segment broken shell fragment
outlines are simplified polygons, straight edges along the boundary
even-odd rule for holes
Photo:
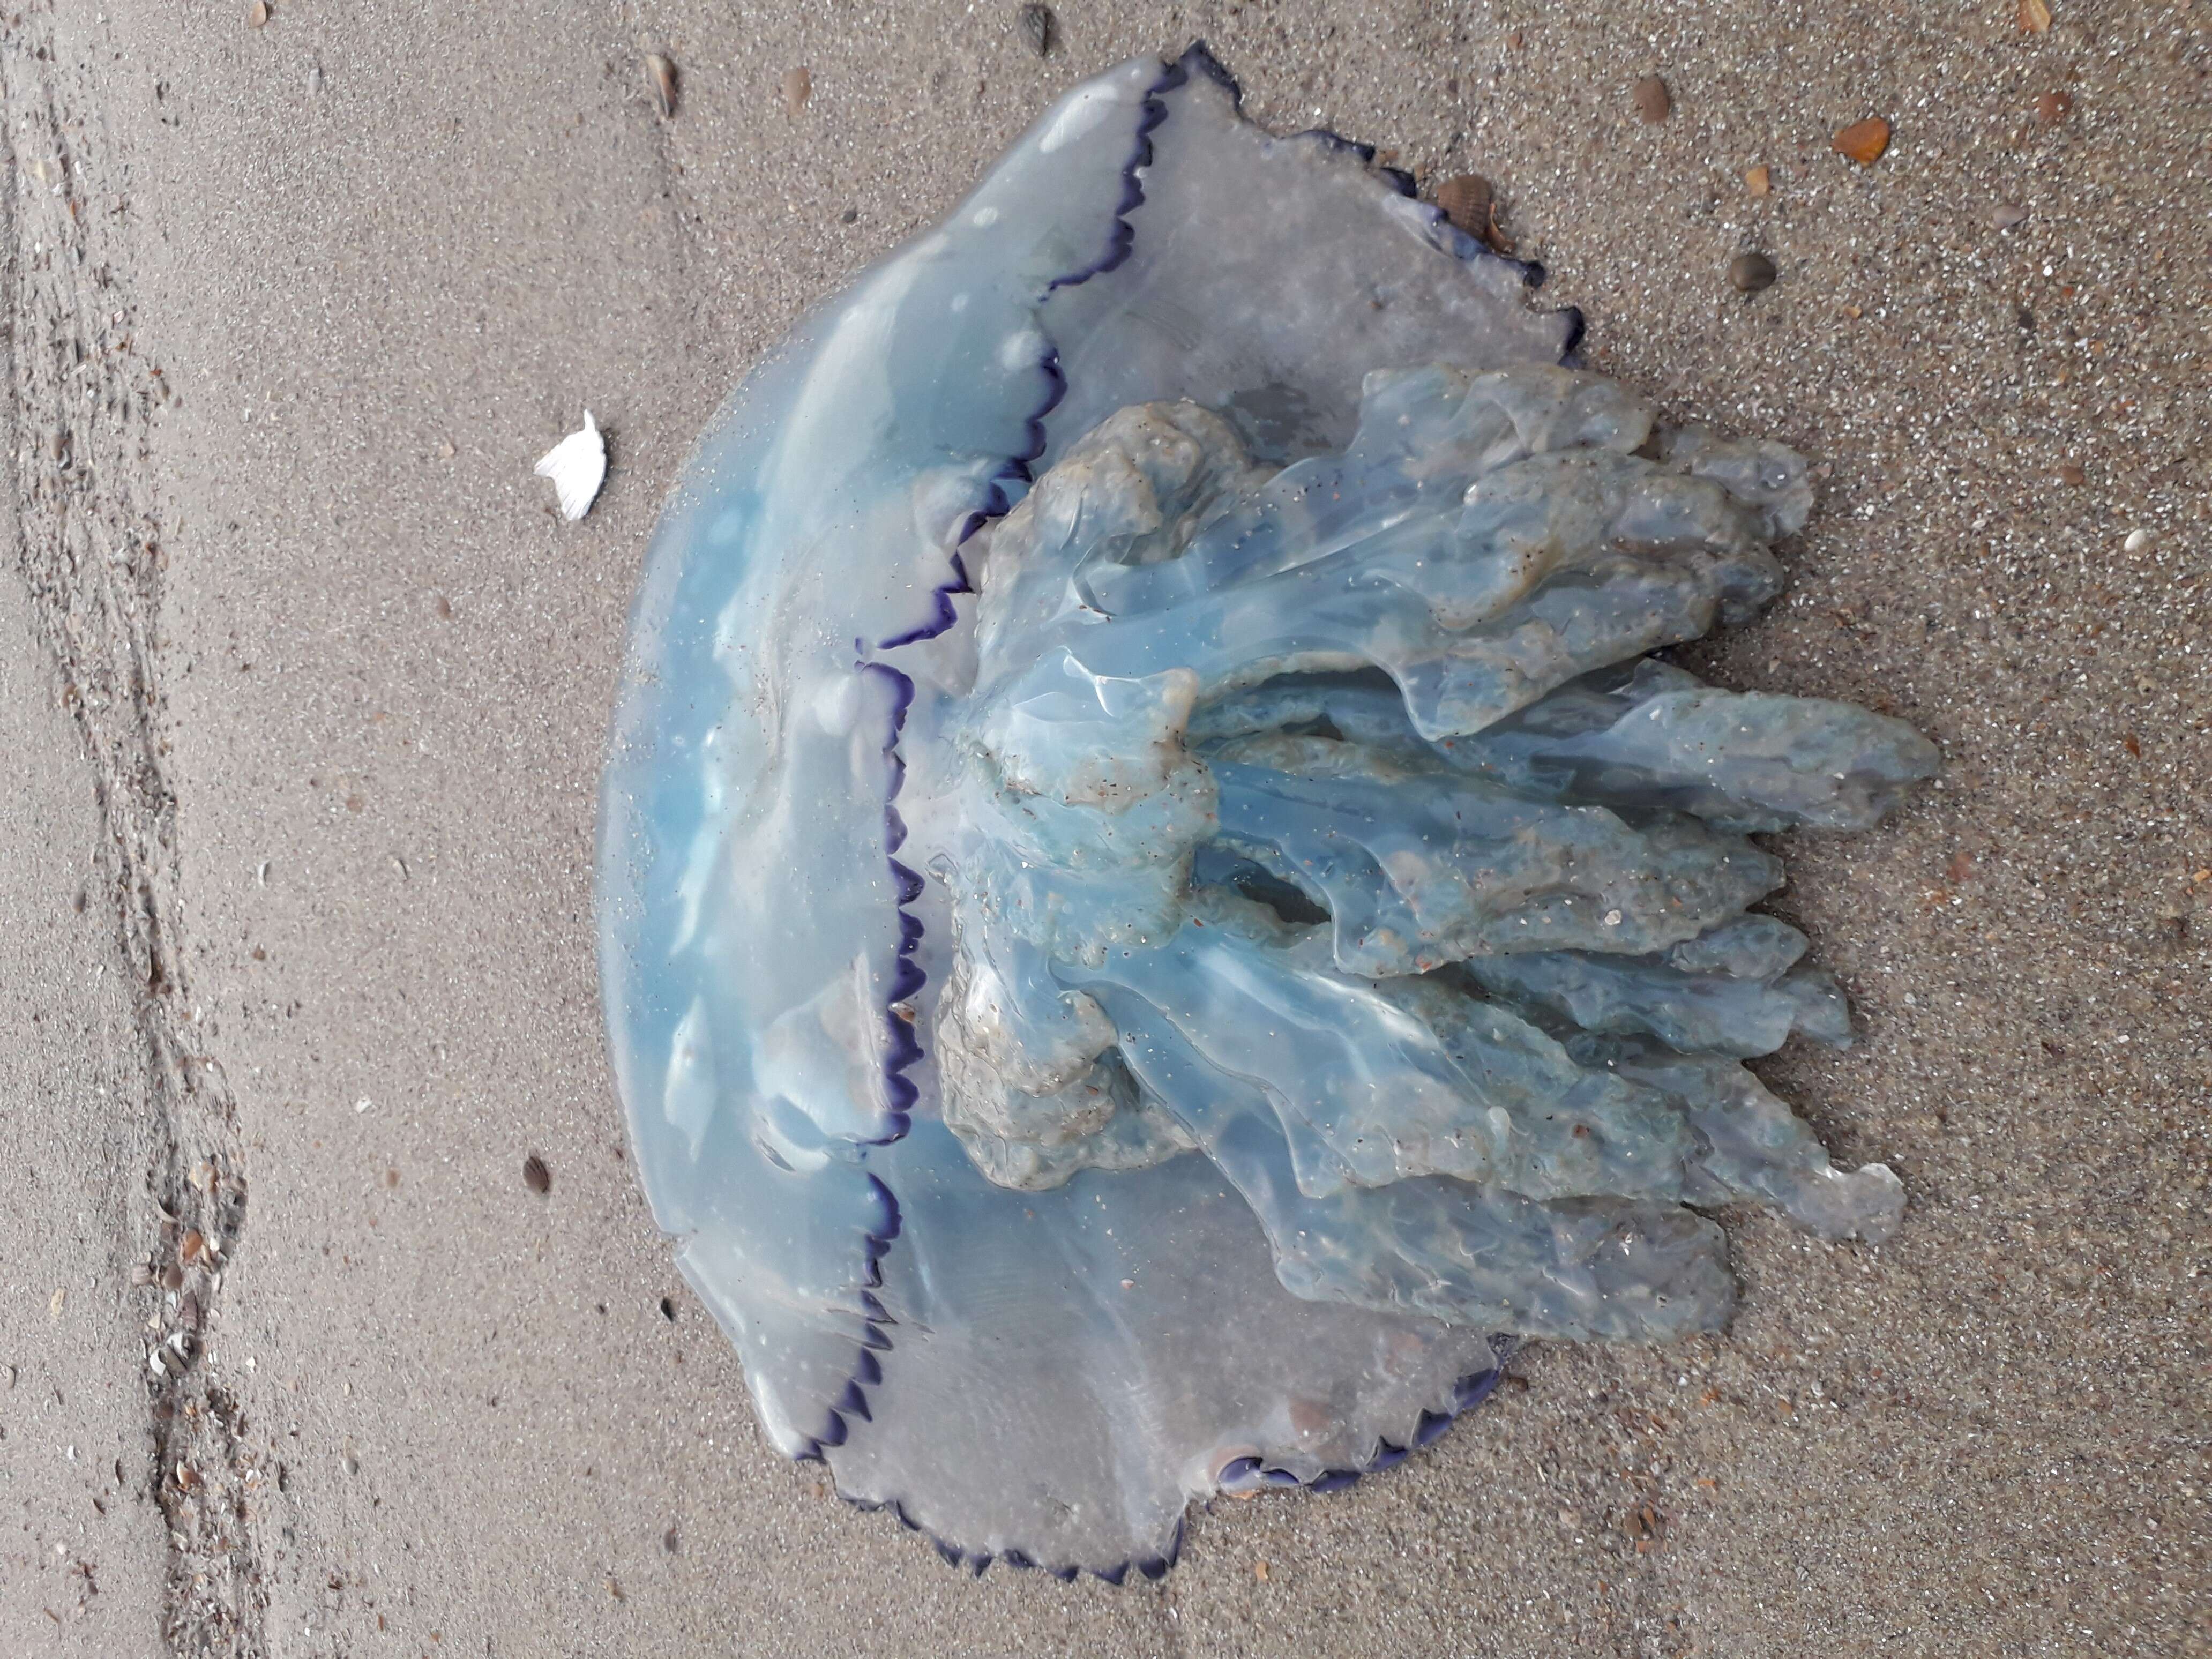
[[[782,95],[787,116],[795,119],[803,111],[811,99],[811,71],[804,64],[787,70],[782,80]]]
[[[1639,77],[1632,88],[1632,101],[1641,119],[1647,124],[1656,124],[1665,121],[1672,111],[1671,90],[1663,78],[1655,74]]]
[[[1890,142],[1891,128],[1887,121],[1880,118],[1870,118],[1846,126],[1836,133],[1832,143],[1835,149],[1862,166],[1870,166],[1884,154]]]
[[[1041,58],[1048,55],[1056,40],[1056,21],[1049,6],[1034,2],[1019,7],[1017,15],[1017,25],[1024,40],[1035,53]]]
[[[533,471],[554,483],[559,510],[566,521],[578,521],[590,511],[603,485],[607,468],[605,441],[589,409],[585,411],[583,427],[562,440],[537,462]]]
[[[656,53],[648,55],[644,61],[647,80],[659,113],[665,118],[672,118],[676,111],[678,88],[676,67],[666,56]]]

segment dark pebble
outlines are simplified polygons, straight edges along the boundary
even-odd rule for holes
[[[1777,279],[1777,268],[1770,258],[1760,253],[1747,252],[1738,256],[1730,264],[1728,273],[1729,283],[1739,291],[1747,294],[1758,293],[1771,286]]]

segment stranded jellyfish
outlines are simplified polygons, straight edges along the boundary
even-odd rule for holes
[[[1763,1204],[1821,1237],[1884,1237],[1902,1197],[1884,1166],[1844,1171],[1743,1063],[1797,1035],[1847,1043],[1848,1009],[1794,928],[1753,908],[1784,879],[1760,832],[1870,826],[1937,760],[1913,730],[1850,704],[1718,689],[1649,653],[1753,617],[1784,585],[1771,547],[1808,516],[1806,466],[1783,447],[1662,425],[1632,392],[1570,366],[1579,319],[1526,302],[1538,275],[1463,237],[1364,149],[1322,133],[1277,139],[1243,118],[1229,78],[1197,47],[1172,65],[1142,58],[1078,87],[1050,110],[948,217],[806,316],[716,416],[659,522],[638,599],[603,797],[599,919],[611,1042],[647,1195],[687,1279],[738,1348],[763,1431],[787,1455],[825,1459],[842,1494],[927,1530],[951,1558],[1121,1575],[1165,1571],[1194,1495],[1277,1485],[1334,1488],[1406,1456],[1484,1394],[1516,1339],[1654,1341],[1723,1325],[1735,1294],[1715,1206]]]

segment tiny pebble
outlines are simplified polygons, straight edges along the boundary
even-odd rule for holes
[[[522,1173],[526,1184],[532,1192],[542,1195],[550,1192],[550,1169],[543,1158],[533,1153],[527,1157],[523,1165]]]
[[[321,94],[325,87],[325,73],[321,65],[318,64],[311,67],[308,80],[308,88],[311,95]]]
[[[2009,230],[2024,222],[2029,216],[2027,209],[2016,204],[2001,202],[1991,210],[1990,221],[1995,228],[2000,231]]]
[[[2150,546],[2153,538],[2149,531],[2136,528],[2128,534],[2124,542],[2124,551],[2131,554],[2139,553]]]
[[[848,225],[855,223],[859,216],[857,209],[849,207],[840,213],[839,219],[841,223]]]
[[[1747,252],[1738,256],[1729,265],[1728,274],[1730,283],[1740,291],[1747,294],[1760,292],[1772,285],[1777,277],[1777,268],[1769,258],[1756,252]]]
[[[269,21],[270,14],[266,0],[251,0],[246,10],[246,21],[250,27],[260,28]]]
[[[1029,3],[1020,6],[1017,15],[1017,26],[1030,48],[1041,58],[1048,55],[1055,41],[1057,33],[1055,18],[1050,8],[1042,3]]]
[[[1270,1563],[1265,1558],[1255,1561],[1254,1575],[1256,1581],[1261,1583],[1270,1582],[1271,1575]]]
[[[1632,91],[1632,100],[1638,115],[1646,124],[1657,124],[1667,119],[1672,109],[1671,94],[1666,82],[1658,75],[1649,75],[1638,78]]]
[[[657,53],[648,55],[644,61],[648,87],[653,95],[659,112],[664,118],[672,118],[676,110],[678,99],[678,81],[676,67],[667,57]]]
[[[811,97],[811,70],[801,64],[789,69],[782,78],[781,89],[787,116],[795,119],[805,107]]]
[[[1870,166],[1886,152],[1891,136],[1890,124],[1880,118],[1872,118],[1847,125],[1836,133],[1832,142],[1834,149],[1862,165]]]
[[[2072,111],[2073,100],[2070,94],[2062,90],[2044,92],[2037,100],[2036,110],[2039,119],[2046,126],[2059,125]]]
[[[1756,198],[1764,198],[1771,192],[1771,179],[1770,168],[1765,165],[1762,164],[1753,167],[1746,172],[1744,177],[1748,193]]]
[[[2080,487],[2087,483],[2086,470],[2077,463],[2068,462],[2057,468],[2057,475],[2063,483],[2072,487]]]

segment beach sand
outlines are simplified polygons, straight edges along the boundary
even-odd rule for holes
[[[0,216],[15,555],[0,590],[0,981],[17,1016],[0,1062],[0,1652],[27,1655],[2163,1655],[2207,1650],[2206,1224],[2212,966],[2212,7],[2053,0],[2048,32],[2025,31],[2012,1],[1918,5],[1066,4],[1042,59],[1004,5],[278,0],[258,27],[246,1],[10,0]],[[1214,1502],[1160,1584],[967,1575],[763,1443],[732,1352],[678,1279],[633,1179],[598,1013],[590,888],[596,778],[631,589],[660,497],[714,406],[801,308],[944,211],[1055,93],[1097,67],[1206,37],[1275,130],[1323,125],[1388,147],[1428,182],[1475,170],[1496,181],[1506,228],[1590,323],[1585,356],[1683,417],[1790,441],[1820,463],[1820,505],[1770,616],[1692,655],[1725,683],[1869,701],[1939,738],[1948,775],[1877,833],[1790,845],[1789,914],[1851,991],[1863,1041],[1761,1066],[1846,1163],[1887,1160],[1910,1195],[1902,1230],[1882,1249],[1817,1243],[1766,1218],[1731,1218],[1743,1307],[1728,1334],[1665,1349],[1532,1347],[1497,1398],[1407,1466],[1339,1496]],[[611,436],[612,472],[591,517],[564,526],[530,465],[590,407]],[[181,1381],[148,1374],[190,1292],[204,1322]],[[1878,115],[1894,138],[1870,167],[1830,149],[1838,127]],[[173,1298],[131,1271],[174,1263],[193,1232],[211,1242]],[[1748,298],[1725,275],[1747,248],[1771,257],[1780,280]],[[642,56],[679,66],[676,115],[653,108]],[[1650,72],[1670,83],[1670,118],[1640,120],[1631,88]]]

